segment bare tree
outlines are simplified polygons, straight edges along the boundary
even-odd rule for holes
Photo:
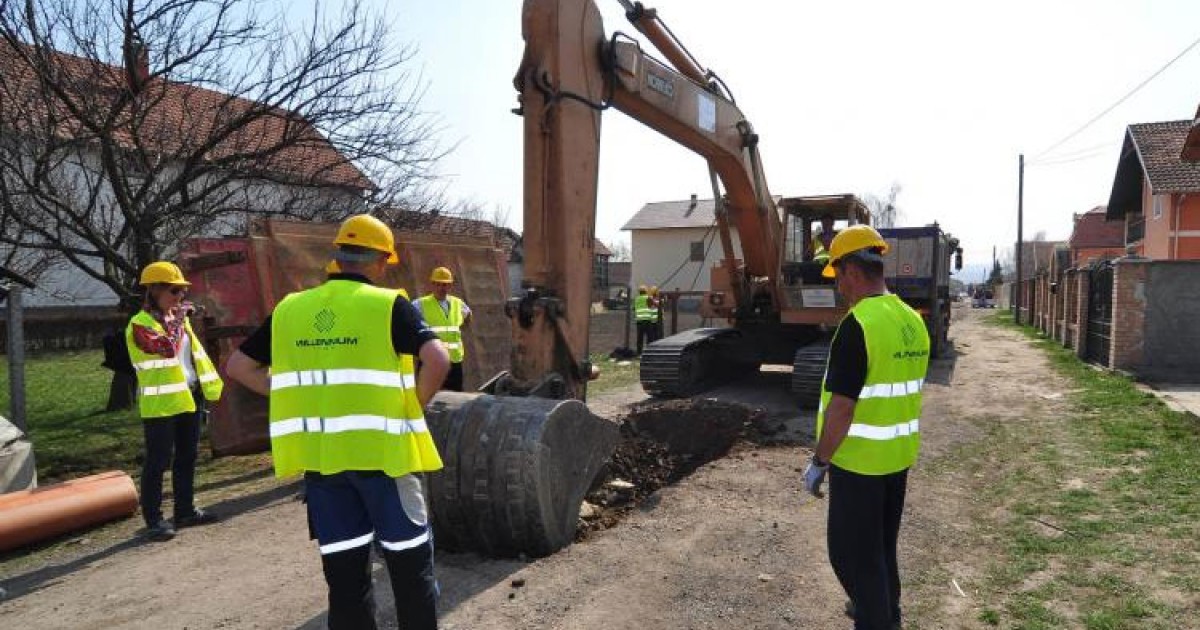
[[[881,197],[873,194],[864,195],[864,202],[870,211],[873,218],[874,226],[880,228],[892,228],[901,222],[902,213],[896,204],[897,199],[903,187],[897,182],[893,182],[886,196]]]
[[[419,109],[422,87],[406,70],[412,48],[392,49],[386,24],[356,3],[315,10],[306,26],[296,28],[282,15],[264,18],[253,0],[0,0],[0,255],[33,267],[59,256],[80,272],[105,284],[127,304],[135,304],[138,271],[151,261],[172,255],[183,238],[241,229],[248,220],[268,216],[334,220],[373,207],[403,204],[429,181],[432,166],[441,155],[432,121]]]
[[[627,240],[617,238],[606,245],[612,253],[611,262],[627,262],[631,261],[631,247]]]

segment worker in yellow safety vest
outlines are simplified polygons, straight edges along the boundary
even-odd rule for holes
[[[370,215],[356,215],[343,222],[334,241],[336,248],[327,281],[317,287],[285,296],[265,323],[244,342],[227,363],[227,373],[253,391],[269,396],[269,429],[276,476],[304,475],[310,530],[318,543],[329,596],[329,628],[375,628],[370,561],[371,542],[378,541],[390,578],[401,628],[436,628],[436,584],[433,571],[433,551],[427,506],[418,474],[443,467],[422,410],[439,388],[450,366],[447,351],[402,291],[376,286],[399,259],[390,227]],[[414,373],[414,355],[420,358],[423,368],[419,375]]]
[[[194,477],[202,420],[207,402],[219,400],[224,385],[187,317],[196,309],[184,299],[190,284],[176,264],[164,260],[148,264],[141,273],[139,282],[144,288],[143,308],[130,320],[125,333],[127,349],[138,379],[138,397],[145,442],[140,501],[147,528],[144,534],[151,540],[162,541],[174,538],[176,528],[212,523],[218,520],[215,514],[196,508],[194,504]],[[161,508],[163,478],[167,466],[172,467],[172,485],[174,500],[174,517],[172,521],[164,521]]]
[[[463,392],[465,347],[463,329],[470,321],[471,309],[461,298],[448,294],[454,282],[454,276],[448,267],[436,267],[430,275],[431,293],[417,299],[415,303],[421,312],[425,322],[440,338],[448,350],[451,363],[450,370],[441,389]]]
[[[817,420],[818,443],[803,476],[806,489],[817,497],[828,473],[830,498],[827,529],[828,553],[832,567],[849,598],[845,609],[855,620],[855,628],[887,629],[900,627],[901,619],[897,543],[907,485],[907,471],[916,461],[920,444],[919,420],[930,347],[927,329],[920,315],[885,288],[883,258],[889,246],[872,227],[857,224],[839,233],[829,247],[830,259],[822,275],[836,278],[837,288],[851,308],[834,334],[824,378]]]
[[[636,349],[639,356],[642,352],[645,343],[651,343],[656,340],[656,336],[659,316],[657,307],[653,302],[646,285],[639,285],[638,294],[633,303],[634,312],[637,334]]]
[[[812,260],[817,263],[826,264],[829,262],[831,244],[837,233],[834,227],[834,217],[828,213],[820,217],[821,223],[813,237],[811,245]]]

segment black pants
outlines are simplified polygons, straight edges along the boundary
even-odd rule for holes
[[[452,363],[442,386],[441,390],[462,392],[464,386],[463,381],[464,379],[463,366],[462,362]]]
[[[145,455],[142,472],[140,500],[144,518],[148,526],[155,526],[162,518],[163,475],[169,466],[172,470],[172,488],[174,496],[174,515],[176,519],[190,516],[195,512],[194,499],[194,479],[202,418],[205,402],[198,389],[192,393],[196,401],[197,411],[170,416],[143,420],[145,444]]]
[[[901,590],[897,560],[897,543],[906,493],[907,471],[881,476],[860,475],[832,466],[829,479],[828,548],[831,564],[838,579],[855,607],[855,630],[888,630],[901,620],[900,600]]]
[[[637,334],[636,349],[639,355],[642,353],[644,344],[652,343],[658,339],[658,323],[649,321],[636,321]]]
[[[375,609],[370,571],[370,544],[322,556],[322,564],[329,592],[328,630],[376,630]],[[393,591],[399,628],[403,630],[432,630],[437,628],[436,602],[437,588],[434,576],[432,542],[427,542],[419,547],[408,550],[383,552]]]

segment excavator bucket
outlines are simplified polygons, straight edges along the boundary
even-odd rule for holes
[[[523,553],[533,557],[546,556],[574,541],[582,499],[603,465],[610,459],[618,440],[618,424],[593,415],[579,400],[556,400],[442,392],[437,395],[427,411],[427,420],[444,462],[444,470],[428,476],[433,532],[440,548],[473,550],[489,556],[513,557]]]

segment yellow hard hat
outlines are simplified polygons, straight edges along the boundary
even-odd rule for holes
[[[394,235],[389,227],[376,217],[366,214],[360,214],[348,218],[341,225],[334,241],[334,245],[354,245],[390,254],[387,260],[387,264],[396,264],[399,260],[395,247]]]
[[[836,278],[835,264],[846,255],[866,249],[878,248],[881,254],[886,254],[889,248],[887,243],[875,229],[867,225],[854,225],[838,233],[831,242],[829,261],[823,270],[822,275],[827,278]]]
[[[449,284],[454,282],[453,273],[446,267],[438,267],[433,269],[430,277],[430,281],[436,283],[444,283]]]
[[[157,261],[146,266],[141,273],[139,283],[144,286],[155,284],[164,284],[188,286],[192,284],[186,280],[181,270],[176,264],[166,261]]]
[[[643,294],[647,292],[647,286],[645,285],[639,285],[638,290],[638,292]]]

